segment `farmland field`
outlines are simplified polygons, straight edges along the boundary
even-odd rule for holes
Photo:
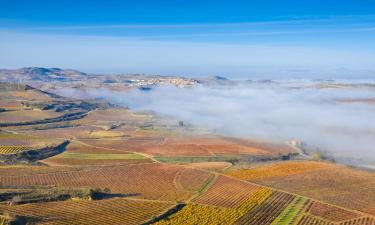
[[[189,124],[149,112],[134,112],[128,108],[110,104],[102,100],[62,98],[47,92],[32,90],[23,91],[26,87],[6,86],[7,91],[2,91],[0,82],[0,122],[32,122],[0,127],[0,224],[148,224],[190,224],[198,225],[202,224],[307,225],[313,224],[340,225],[354,225],[375,224],[375,176],[373,172],[360,170],[323,160],[314,160],[290,144],[253,138],[244,139],[222,136],[210,131],[193,127]],[[83,116],[70,120],[42,121],[46,119],[77,112],[84,112]],[[18,91],[8,91],[13,87]],[[45,151],[41,157],[41,148]]]
[[[249,195],[259,189],[259,187],[249,184],[243,183],[243,182],[231,179],[224,176],[219,176],[203,195],[194,200],[194,202],[221,207],[234,208],[243,202],[247,197]]]
[[[188,164],[188,165],[202,169],[208,170],[212,170],[217,171],[224,170],[232,166],[232,164],[228,162],[203,162],[201,163],[197,162],[199,163],[194,163]]]
[[[315,170],[326,169],[330,168],[330,165],[324,163],[314,162],[290,162],[286,163],[279,163],[268,165],[263,166],[250,169],[236,170],[230,171],[225,174],[235,177],[240,179],[252,181],[267,179],[281,177],[313,171]]]
[[[225,208],[205,205],[193,204],[189,204],[176,214],[161,221],[155,224],[163,225],[164,224],[211,224],[209,223],[218,224],[233,224],[235,223],[246,214],[246,212],[250,211],[269,197],[272,191],[265,189],[261,188],[254,192],[250,195],[246,197],[244,201],[234,208]]]
[[[265,146],[245,144],[237,142],[216,137],[198,138],[200,137],[193,137],[189,138],[168,138],[162,143],[156,147],[152,147],[147,150],[148,154],[159,155],[182,156],[213,156],[222,154],[223,155],[245,154],[256,155],[263,155],[272,153],[272,149],[267,149]]]
[[[375,215],[375,195],[373,194],[375,190],[375,178],[374,174],[370,172],[354,170],[348,167],[332,164],[322,165],[324,166],[316,170],[306,171],[299,173],[286,174],[282,175],[278,174],[270,176],[266,173],[264,173],[266,177],[261,179],[256,178],[254,182],[276,188],[296,193],[346,208],[357,210]],[[285,164],[290,165],[292,169],[294,164]],[[312,166],[308,162],[306,166]]]
[[[137,198],[166,200],[173,201],[178,201],[186,199],[194,194],[191,190],[199,188],[208,178],[203,172],[194,174],[204,176],[197,181],[196,176],[188,175],[195,172],[191,169],[181,168],[174,166],[170,166],[153,163],[138,163],[133,165],[106,166],[97,168],[86,168],[79,170],[64,170],[53,172],[14,176],[0,176],[1,185],[4,186],[18,187],[34,185],[49,185],[67,187],[82,187],[109,188],[113,193],[130,194]],[[175,181],[177,174],[186,180],[178,182],[182,185],[176,185]]]
[[[147,222],[151,217],[159,215],[162,212],[172,206],[172,204],[166,203],[147,201],[140,201],[121,199],[107,199],[109,200],[92,201],[82,200],[59,202],[55,202],[40,204],[39,203],[14,206],[6,206],[0,205],[0,212],[5,213],[11,213],[26,217],[40,224],[62,224],[66,225],[75,224],[85,224],[89,225],[94,224],[141,224]]]
[[[51,111],[29,110],[22,110],[18,111],[12,111],[0,113],[0,123],[7,122],[20,122],[38,120],[43,119],[56,117],[62,115],[61,113],[58,113]]]

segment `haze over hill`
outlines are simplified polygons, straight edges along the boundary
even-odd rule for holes
[[[92,75],[73,70],[34,68],[24,68],[19,70],[4,70],[2,79],[8,79],[21,78],[35,84],[43,84],[45,80],[54,81],[55,88],[51,90],[66,97],[81,98],[103,98],[113,103],[129,107],[133,110],[141,111],[150,110],[162,115],[177,119],[201,128],[209,129],[219,134],[245,138],[254,137],[270,140],[287,141],[296,140],[301,141],[321,150],[332,152],[338,160],[345,158],[366,159],[367,163],[375,161],[374,148],[375,120],[371,118],[375,108],[375,83],[370,80],[297,80],[232,80],[222,77],[211,77],[195,79],[182,78],[177,76],[169,77],[146,75]],[[75,82],[81,83],[75,87]],[[148,91],[143,90],[148,87]]]

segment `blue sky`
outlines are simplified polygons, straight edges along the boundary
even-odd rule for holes
[[[196,76],[213,75],[222,75],[236,77],[344,77],[375,77],[375,12],[375,1],[347,1],[349,0],[333,1],[207,1],[148,1],[144,0],[132,1],[81,1],[34,1],[0,0],[0,68],[14,68],[26,66],[38,66],[74,68],[90,72],[179,74]]]

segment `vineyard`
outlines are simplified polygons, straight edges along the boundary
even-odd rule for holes
[[[239,181],[223,176],[219,176],[215,181],[213,185],[209,187],[209,188],[205,193],[194,200],[194,202],[219,207],[234,208],[241,204],[250,194],[258,190],[259,187]]]
[[[39,224],[59,224],[63,225],[80,224],[94,225],[99,224],[117,224],[121,225],[126,224],[141,224],[160,214],[172,206],[171,204],[158,202],[129,200],[123,199],[110,199],[106,200],[91,201],[87,200],[72,200],[61,202],[38,203],[10,206],[0,205],[0,214],[3,213],[15,214],[29,218]]]
[[[359,218],[343,222],[337,223],[339,225],[375,225],[375,220],[374,218],[366,217],[362,217],[364,218]]]
[[[207,170],[219,171],[224,170],[232,166],[232,164],[228,162],[202,162],[200,163],[192,163],[188,164],[188,165],[202,169]]]
[[[28,135],[20,134],[6,134],[0,133],[0,154],[13,154],[28,150],[33,150],[42,148],[48,146],[52,146],[62,142],[61,141],[54,138],[48,138]]]
[[[176,176],[183,168],[178,167],[152,163],[146,164],[122,165],[114,166],[110,166],[95,168],[90,168],[79,170],[58,171],[58,172],[12,176],[0,176],[0,185],[20,187],[30,185],[52,185],[66,187],[89,187],[108,188],[115,193],[130,194],[138,198],[154,199],[174,201],[178,201],[186,199],[194,193],[189,192],[191,191],[178,189],[174,181]],[[194,176],[186,176],[194,181]],[[189,183],[189,178],[185,182]],[[204,179],[201,181],[203,186]]]
[[[127,154],[108,154],[100,153],[102,154],[92,153],[70,153],[66,152],[56,156],[42,161],[45,163],[52,165],[73,165],[77,166],[82,165],[100,165],[121,164],[125,164],[146,163],[151,163],[152,160],[138,154],[129,153]]]
[[[189,191],[198,191],[206,181],[210,178],[211,174],[207,172],[199,170],[185,169],[184,168],[176,177],[176,183],[182,187],[182,189]]]
[[[236,224],[260,224],[258,225],[267,224],[271,224],[274,219],[287,207],[289,203],[293,201],[294,197],[293,195],[279,192],[273,192],[270,197],[265,200],[264,202],[253,209],[246,214],[237,221]]]
[[[255,155],[265,155],[270,154],[268,151],[255,147],[244,145],[226,140],[214,137],[206,138],[202,138],[193,137],[189,138],[168,138],[160,145],[156,147],[153,146],[146,150],[150,154],[162,156],[162,155],[175,156],[212,156],[217,154],[230,155],[248,154]]]
[[[271,225],[288,224],[294,224],[301,219],[301,214],[309,203],[311,201],[303,197],[296,197],[285,209],[272,223]]]
[[[354,170],[347,167],[334,164],[328,164],[324,170],[324,168],[286,176],[275,176],[254,180],[254,182],[264,185],[284,190],[322,201],[328,203],[340,206],[344,208],[352,209],[375,215],[375,177],[372,172]]]
[[[30,121],[39,120],[57,117],[62,115],[61,113],[57,113],[53,111],[30,110],[29,110],[21,110],[17,111],[12,111],[4,112],[0,113],[0,122],[2,123],[17,122],[26,122]]]
[[[203,128],[195,129],[189,122],[145,112],[135,114],[130,109],[109,103],[104,100],[73,100],[40,91],[23,91],[23,86],[0,83],[0,120],[2,124],[0,135],[0,225],[12,222],[16,224],[56,224],[67,225],[90,224],[195,225],[228,225],[232,224],[269,225],[375,225],[375,174],[371,172],[324,161],[312,161],[287,144],[273,141],[219,136]],[[41,84],[44,90],[58,90],[47,84]],[[70,82],[63,82],[68,87]]]
[[[0,154],[14,154],[25,151],[30,150],[35,150],[39,148],[36,146],[0,146]]]
[[[262,166],[250,169],[237,170],[229,171],[226,174],[240,179],[253,181],[258,180],[276,177],[282,177],[296,174],[300,174],[308,171],[312,171],[329,168],[330,166],[327,164],[316,162],[288,162],[284,163],[280,163]]]
[[[29,131],[30,134],[46,138],[55,138],[70,139],[74,137],[75,138],[86,138],[90,136],[89,132],[93,129],[89,126],[67,126],[69,127],[64,127],[56,129],[40,129]],[[59,123],[55,123],[53,124],[57,124]],[[68,122],[71,123],[73,122]]]
[[[360,215],[356,213],[339,208],[330,206],[330,205],[318,202],[313,202],[309,207],[308,211],[311,215],[319,217],[327,220],[336,222],[353,219],[360,217]]]
[[[330,205],[314,201],[307,198],[262,187],[258,187],[241,200],[237,200],[237,204],[233,204],[233,201],[229,201],[229,195],[235,199],[238,198],[238,189],[232,192],[227,189],[239,188],[240,183],[247,185],[246,183],[228,178],[229,177],[219,176],[213,185],[204,193],[193,201],[194,203],[188,204],[183,209],[172,215],[156,223],[157,225],[170,224],[260,224],[283,225],[294,224],[309,225],[311,224],[334,225],[372,224],[373,218],[368,217]],[[220,186],[226,187],[227,192],[216,188]],[[211,193],[220,193],[215,195]],[[244,188],[243,185],[240,189]]]
[[[303,215],[301,219],[297,224],[298,225],[310,225],[314,224],[321,225],[334,225],[334,223],[330,222],[329,221],[314,217],[315,216],[307,215]]]
[[[147,149],[148,149],[152,146],[158,145],[163,142],[164,138],[156,137],[139,137],[135,138],[133,136],[132,138],[122,139],[114,139],[108,140],[104,139],[98,140],[93,139],[91,140],[85,139],[84,142],[90,145],[107,148],[125,151],[129,151],[145,153],[151,153],[146,150]]]
[[[80,141],[72,141],[67,148],[65,152],[68,153],[88,154],[121,154],[132,153],[130,152],[119,150],[101,147],[92,146]]]
[[[261,204],[271,195],[271,190],[264,188],[260,188],[247,197],[240,205],[235,208],[225,208],[205,205],[193,204],[189,204],[180,211],[173,215],[161,221],[156,223],[157,225],[180,224],[188,225],[199,224],[213,224],[224,225],[233,224],[250,210],[251,210]]]

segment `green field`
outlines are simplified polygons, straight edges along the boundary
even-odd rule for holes
[[[279,216],[275,219],[271,225],[283,225],[292,224],[296,221],[298,221],[297,218],[298,217],[302,215],[301,213],[304,207],[308,200],[306,198],[302,197],[298,197],[293,200],[293,201]]]
[[[159,157],[153,157],[157,160],[161,162],[167,163],[184,164],[190,163],[205,162],[229,162],[238,160],[238,157],[230,156],[209,156],[193,157],[183,156],[175,157],[171,157],[161,156]]]
[[[71,159],[90,160],[136,160],[147,159],[147,158],[141,155],[132,153],[124,154],[101,154],[79,153],[75,153],[65,152],[55,157],[57,158],[64,159]]]

